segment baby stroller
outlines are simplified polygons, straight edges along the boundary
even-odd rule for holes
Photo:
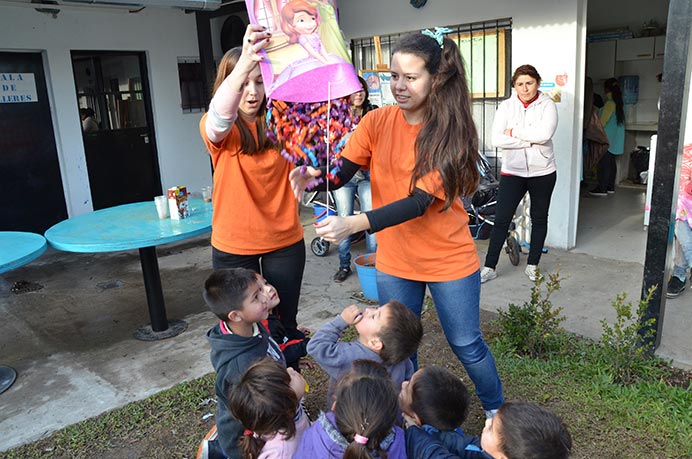
[[[462,201],[469,216],[469,227],[474,239],[485,240],[489,238],[494,225],[495,209],[499,187],[499,182],[495,177],[489,164],[485,156],[481,152],[480,154],[478,166],[481,176],[479,187],[473,195],[469,197],[461,197]],[[514,266],[518,266],[520,259],[521,247],[516,230],[516,225],[512,221],[505,242],[505,250]]]
[[[335,200],[332,191],[326,192],[306,191],[303,196],[302,204],[307,207],[312,206],[316,217],[316,221],[320,221],[330,215],[337,215]],[[319,257],[323,257],[328,254],[330,247],[330,243],[321,237],[315,237],[311,242],[310,247],[313,254]],[[351,245],[359,242],[365,238],[365,232],[359,232],[351,235]],[[358,196],[356,193],[355,202],[355,207],[359,208]],[[357,209],[354,213],[359,213]]]

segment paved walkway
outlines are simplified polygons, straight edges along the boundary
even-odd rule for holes
[[[148,321],[139,257],[136,251],[110,254],[72,254],[49,250],[38,260],[5,275],[0,284],[0,364],[11,365],[18,370],[18,381],[0,397],[0,451],[38,439],[56,430],[210,372],[205,331],[216,322],[201,298],[202,283],[211,271],[208,234],[183,243],[164,246],[159,249],[159,262],[169,318],[186,320],[189,324],[187,331],[177,337],[159,342],[141,342],[132,338],[133,331]],[[625,291],[632,300],[638,297],[642,273],[642,264],[598,258],[584,254],[551,249],[544,257],[540,267],[549,272],[559,268],[565,279],[553,299],[554,305],[564,307],[565,329],[594,338],[600,337],[600,320],[614,318],[610,305],[617,292]],[[336,250],[333,246],[328,256],[320,258],[308,253],[299,317],[301,324],[314,329],[353,302],[350,296],[361,289],[355,275],[340,285],[330,280],[338,265]],[[667,304],[664,339],[657,353],[684,366],[692,366],[692,309],[689,305],[690,297],[683,296]],[[525,254],[519,267],[513,267],[504,255],[498,267],[499,278],[483,285],[481,308],[491,311],[528,300],[531,285],[524,273]],[[11,293],[10,288],[19,281],[28,281],[41,289],[20,294]],[[310,212],[306,211],[303,215],[308,245],[313,237]],[[364,251],[364,242],[353,247],[356,254]],[[479,241],[479,252],[482,256],[487,243]]]

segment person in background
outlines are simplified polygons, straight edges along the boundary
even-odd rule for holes
[[[281,302],[277,307],[279,318],[284,325],[289,339],[306,337],[298,328],[296,318],[305,263],[305,245],[297,205],[287,179],[292,165],[282,157],[265,133],[265,89],[258,62],[263,58],[258,52],[269,42],[270,32],[257,25],[249,25],[243,39],[243,46],[228,50],[220,62],[214,86],[214,94],[207,112],[200,121],[200,133],[212,157],[213,172],[212,264],[214,269],[244,267],[259,273],[277,289]]]
[[[607,135],[609,144],[608,151],[603,157],[599,163],[598,178],[598,185],[588,193],[593,196],[604,196],[615,193],[615,183],[617,171],[616,158],[624,153],[625,126],[624,106],[621,89],[617,79],[612,78],[605,80],[604,87],[606,100],[603,106],[599,111],[599,119]]]
[[[503,149],[502,164],[495,218],[484,266],[481,272],[481,283],[497,278],[496,266],[512,219],[518,205],[528,191],[530,198],[531,233],[529,254],[525,273],[531,281],[535,281],[537,266],[540,260],[547,232],[549,205],[556,181],[556,165],[552,139],[557,127],[558,120],[556,104],[545,94],[539,91],[541,77],[533,65],[522,65],[516,69],[512,77],[512,85],[517,94],[501,103],[495,115],[492,130],[493,146]]]
[[[471,111],[471,99],[466,80],[466,73],[459,49],[454,41],[442,36],[442,30],[437,31],[403,36],[394,47],[391,66],[391,90],[397,104],[372,111],[362,119],[342,152],[342,166],[337,176],[339,184],[331,182],[330,188],[348,182],[357,171],[364,167],[371,171],[373,210],[348,217],[330,216],[316,224],[316,233],[330,242],[339,242],[351,234],[366,230],[377,233],[376,281],[380,305],[397,300],[420,317],[426,290],[430,290],[438,316],[448,342],[472,380],[488,417],[503,403],[502,387],[493,356],[480,331],[480,264],[468,224],[469,218],[459,197],[469,195],[475,191],[480,180],[478,138]],[[309,167],[305,170],[296,167],[289,175],[296,198],[300,200],[305,189],[324,174],[324,170]],[[327,184],[321,183],[316,185],[323,191]],[[417,365],[415,354],[411,360]]]
[[[82,125],[82,130],[86,133],[95,132],[99,130],[99,126],[95,118],[95,113],[93,109],[86,107],[88,108],[80,108],[80,117]]]
[[[372,202],[370,176],[370,172],[366,170],[359,170],[348,183],[334,191],[334,196],[338,214],[342,217],[353,215],[356,191],[358,193],[361,212],[372,210]],[[364,79],[358,76],[362,89],[350,96],[352,115],[359,120],[370,111],[379,107],[370,103],[367,85]],[[351,237],[347,237],[338,245],[339,268],[333,277],[335,282],[340,283],[346,280],[352,274],[351,263]],[[377,247],[375,234],[366,232],[366,253],[375,253]]]
[[[688,144],[683,147],[682,165],[680,171],[679,187],[677,205],[675,227],[675,263],[672,274],[667,286],[666,297],[671,298],[676,297],[683,293],[686,287],[686,277],[689,266],[689,262],[692,258],[692,144]]]

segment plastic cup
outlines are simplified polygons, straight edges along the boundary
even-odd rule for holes
[[[212,198],[212,188],[209,186],[202,188],[202,195],[204,202],[211,202]]]
[[[168,200],[166,196],[160,195],[162,196],[155,196],[154,200],[159,218],[159,219],[163,219],[168,218],[169,214],[168,205]]]

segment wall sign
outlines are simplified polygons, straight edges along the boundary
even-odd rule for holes
[[[38,102],[36,87],[35,82],[35,77],[33,73],[0,73],[0,103],[21,103]]]

